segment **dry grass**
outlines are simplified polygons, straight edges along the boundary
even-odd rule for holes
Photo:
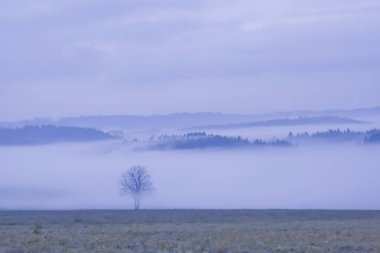
[[[259,211],[239,210],[230,211],[222,210],[204,210],[200,211],[190,210],[151,210],[138,212],[132,211],[76,211],[0,212],[0,253],[47,252],[51,253],[72,252],[343,252],[380,252],[380,212],[374,211],[284,211],[263,210]]]

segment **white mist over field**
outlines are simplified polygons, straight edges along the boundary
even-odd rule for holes
[[[285,148],[272,148],[244,150],[180,151],[133,151],[128,148],[110,150],[112,143],[99,143],[87,144],[62,144],[41,146],[7,147],[0,148],[0,166],[1,170],[0,185],[0,209],[93,209],[132,208],[132,199],[120,194],[119,178],[121,173],[133,165],[139,164],[147,166],[157,191],[142,199],[142,208],[260,208],[379,209],[380,203],[378,196],[380,189],[379,156],[380,146],[340,145],[328,145]]]

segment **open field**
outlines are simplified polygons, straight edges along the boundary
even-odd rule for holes
[[[138,212],[132,211],[0,211],[0,253],[45,252],[53,253],[58,252],[380,252],[380,211],[299,211],[277,210],[144,210]]]

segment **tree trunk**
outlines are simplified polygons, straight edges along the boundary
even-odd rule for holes
[[[138,195],[135,195],[134,198],[134,208],[135,210],[139,210],[140,206],[140,200]]]

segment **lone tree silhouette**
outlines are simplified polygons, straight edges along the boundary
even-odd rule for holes
[[[121,190],[124,193],[131,195],[134,201],[134,209],[139,211],[140,205],[140,198],[143,193],[149,192],[154,190],[153,184],[150,180],[150,176],[147,171],[145,167],[141,166],[132,166],[128,171],[124,172],[121,176],[121,180],[120,182],[122,187]]]

